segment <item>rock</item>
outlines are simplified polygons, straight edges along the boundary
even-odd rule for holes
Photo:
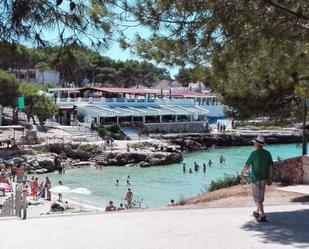
[[[133,167],[137,165],[138,164],[130,163],[128,164],[126,164],[125,167]]]
[[[19,157],[16,157],[11,160],[12,161],[14,165],[20,165],[26,161],[24,159]]]
[[[182,154],[178,153],[159,152],[151,154],[145,159],[146,164],[141,165],[141,167],[143,167],[153,165],[164,165],[168,164],[177,163],[181,162],[183,159]]]
[[[94,162],[86,161],[82,161],[84,162],[73,163],[72,166],[75,167],[88,167],[93,166],[96,164]]]
[[[192,151],[202,150],[200,149],[203,148],[202,144],[198,142],[188,139],[187,139],[183,141],[185,142],[184,143],[186,150],[191,152]]]
[[[36,157],[39,167],[47,169],[50,172],[52,172],[56,170],[54,162],[54,155],[50,154],[38,154],[40,155],[36,155]]]
[[[29,170],[29,173],[34,174],[42,174],[50,172],[46,169],[44,168],[43,168],[41,169]]]

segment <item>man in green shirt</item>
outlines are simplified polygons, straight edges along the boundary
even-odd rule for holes
[[[254,140],[253,140],[256,150],[251,153],[243,168],[241,173],[241,177],[251,168],[251,178],[252,194],[254,201],[256,205],[256,211],[253,212],[253,214],[258,221],[265,222],[267,221],[264,211],[263,205],[265,192],[265,185],[272,185],[272,169],[273,161],[270,152],[264,149],[263,146],[265,142],[265,138],[263,136],[259,136]]]

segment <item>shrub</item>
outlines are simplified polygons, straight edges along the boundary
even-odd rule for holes
[[[84,120],[85,116],[81,113],[79,113],[77,112],[75,117],[77,118],[75,119],[82,123],[83,121],[84,123]]]
[[[216,180],[212,180],[208,188],[208,192],[211,192],[219,189],[226,188],[240,184],[241,180],[240,176],[230,175],[225,174],[223,178],[220,178]]]
[[[110,127],[100,127],[96,128],[96,130],[101,138],[105,139],[110,138],[112,138],[116,140],[130,140],[130,138],[126,136],[118,126],[112,126]]]

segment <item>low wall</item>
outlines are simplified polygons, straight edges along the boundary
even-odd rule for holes
[[[206,126],[204,122],[190,122],[186,123],[168,123],[144,124],[144,128],[142,129],[146,132],[152,133],[185,133],[189,132],[194,133],[207,132],[208,129],[207,124]]]
[[[273,179],[276,181],[292,184],[301,184],[305,183],[308,184],[309,182],[309,157],[307,156],[302,156],[300,157],[292,158],[290,159],[282,160],[275,162],[273,170]]]

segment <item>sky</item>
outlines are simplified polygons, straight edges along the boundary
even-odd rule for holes
[[[111,41],[110,43],[110,47],[107,49],[100,52],[102,56],[106,56],[116,60],[127,60],[131,59],[136,60],[143,61],[143,58],[133,54],[128,50],[124,50],[120,48],[118,43],[115,41]],[[136,27],[131,27],[124,31],[124,32],[128,39],[133,40],[136,34],[138,33],[141,37],[145,38],[149,37],[151,33],[147,28],[140,26],[134,26]],[[43,33],[41,33],[42,38],[51,41],[51,43],[54,43],[54,41],[58,40],[59,34],[56,28],[55,30],[43,31]],[[179,68],[178,66],[170,67],[168,67],[162,64],[159,64],[153,61],[150,62],[152,63],[159,67],[165,68],[170,72],[170,76],[175,79],[175,75],[177,75]],[[114,34],[116,35],[112,38],[115,40],[117,39],[117,33]],[[64,6],[64,9],[69,8],[66,6]],[[25,44],[27,45],[31,47],[31,44]],[[86,40],[85,43],[87,44]]]

